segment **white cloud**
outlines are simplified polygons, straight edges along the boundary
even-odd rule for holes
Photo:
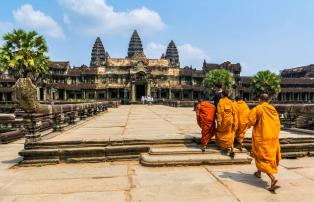
[[[12,30],[14,27],[12,23],[0,21],[0,34],[3,34],[7,32]]]
[[[166,52],[167,45],[163,44],[159,44],[152,42],[150,43],[146,46],[146,47],[144,51],[147,56],[147,57],[152,58],[160,58],[162,54]]]
[[[180,62],[181,60],[181,66],[191,65],[197,68],[203,67],[202,66],[204,59],[209,60],[209,57],[202,49],[195,47],[188,43],[188,44],[179,45],[178,48],[179,54],[181,57]]]
[[[42,12],[38,10],[34,10],[32,6],[29,4],[24,4],[26,5],[22,5],[19,9],[13,11],[13,13],[14,17],[17,22],[18,23],[26,28],[33,29],[37,31],[42,32],[46,35],[49,36],[56,38],[64,38],[64,34],[61,27],[60,27],[58,23],[51,18],[51,17],[46,15]]]
[[[70,24],[71,22],[68,15],[66,14],[64,14],[63,17],[63,22],[67,24]]]
[[[60,0],[63,5],[70,10],[71,10],[77,19],[75,23],[77,24],[78,28],[89,33],[98,35],[105,32],[109,33],[113,31],[115,32],[122,31],[128,31],[134,29],[138,29],[142,32],[148,33],[162,30],[165,28],[165,24],[158,13],[145,7],[143,7],[125,12],[119,12],[115,11],[113,7],[108,5],[105,0]],[[73,24],[75,22],[72,19]]]
[[[196,47],[193,47],[191,44],[187,43],[188,44],[184,44],[177,46],[179,54],[180,61],[181,67],[188,66],[192,65],[192,66],[197,68],[201,68],[204,59],[209,60],[209,56],[201,49]],[[160,44],[152,42],[146,46],[145,50],[145,54],[150,58],[160,58],[161,55],[166,52],[167,45],[163,44]]]

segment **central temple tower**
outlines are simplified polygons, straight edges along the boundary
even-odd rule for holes
[[[128,50],[128,54],[127,58],[131,58],[135,55],[139,53],[143,54],[143,50],[142,43],[137,31],[135,29],[131,37],[129,44]]]

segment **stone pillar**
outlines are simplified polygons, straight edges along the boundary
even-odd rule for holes
[[[67,92],[68,91],[64,90],[64,100],[67,100]]]
[[[172,95],[171,88],[169,88],[169,100],[173,99],[172,98]]]
[[[40,140],[41,140],[40,128],[42,124],[42,120],[41,122],[40,118],[36,118],[31,114],[27,114],[23,119],[25,120],[26,124],[25,124],[27,131],[27,133],[25,137],[25,142],[28,143],[32,142],[36,142]]]
[[[94,94],[94,99],[97,99],[97,91],[95,89]]]
[[[131,95],[131,101],[134,102],[136,101],[135,86],[135,84],[132,84]]]
[[[147,84],[147,96],[151,96],[151,85],[149,81]]]
[[[117,87],[117,97],[119,100],[120,96],[119,87],[118,89]]]
[[[36,90],[37,94],[37,100],[40,100],[40,88],[37,87],[36,89],[37,91]]]

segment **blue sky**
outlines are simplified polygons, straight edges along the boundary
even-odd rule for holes
[[[49,48],[49,55],[52,60],[68,60],[73,65],[89,64],[91,49],[96,37],[100,36],[106,49],[112,57],[126,57],[128,43],[133,30],[137,29],[141,37],[146,55],[151,58],[160,58],[170,40],[174,40],[179,50],[181,66],[190,65],[200,69],[204,58],[211,63],[221,63],[228,60],[234,63],[240,62],[243,68],[242,75],[251,75],[262,69],[269,69],[273,71],[278,71],[284,68],[305,65],[313,63],[314,57],[314,1],[308,0],[222,0],[159,0],[55,0],[22,0],[18,1],[2,0],[0,4],[0,35],[14,28],[21,28],[29,30],[35,30],[46,37]]]

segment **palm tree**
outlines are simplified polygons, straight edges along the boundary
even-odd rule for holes
[[[280,87],[280,83],[281,81],[280,76],[267,70],[265,71],[260,71],[252,77],[251,86],[252,93],[256,96],[258,96],[264,93],[268,94],[269,97],[272,97],[277,96],[281,89]]]
[[[15,29],[11,32],[7,33],[3,36],[4,44],[0,49],[0,71],[6,71],[17,79],[22,78],[30,77],[33,81],[37,81],[39,75],[47,72],[48,70],[49,57],[46,54],[48,49],[45,40],[43,36],[38,35],[38,33],[34,31],[27,32],[21,29],[15,30]]]
[[[203,82],[205,87],[206,87],[211,90],[215,87],[215,86],[220,85],[225,89],[227,90],[231,90],[234,84],[234,81],[232,73],[230,71],[223,69],[216,69],[208,72]]]

